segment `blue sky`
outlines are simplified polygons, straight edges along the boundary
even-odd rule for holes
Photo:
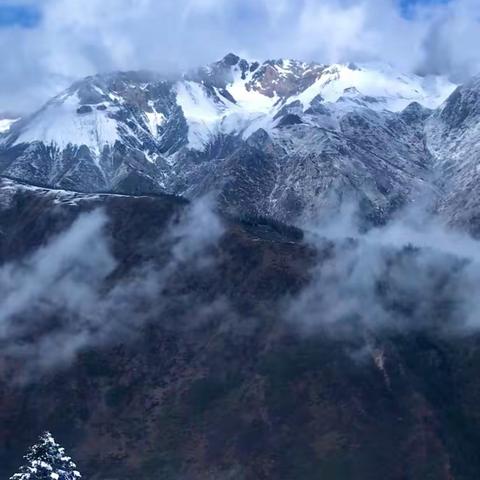
[[[41,20],[41,13],[39,8],[33,5],[21,4],[8,4],[10,3],[2,4],[0,2],[0,27],[13,27],[34,28]]]
[[[399,7],[405,17],[408,18],[412,15],[412,11],[415,7],[423,5],[429,6],[428,5],[448,4],[449,0],[399,0]]]

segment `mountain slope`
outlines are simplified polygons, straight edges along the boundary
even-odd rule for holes
[[[423,121],[428,108],[436,107],[454,87],[440,78],[429,79],[399,74],[389,67],[380,65],[325,65],[288,60],[249,62],[231,54],[220,61],[175,79],[166,79],[154,74],[133,72],[91,77],[77,83],[33,115],[18,122],[3,136],[0,152],[0,174],[34,183],[88,192],[105,191],[132,193],[165,192],[185,195],[192,198],[214,190],[229,209],[262,214],[300,223],[315,216],[328,205],[337,206],[343,197],[366,205],[366,215],[379,221],[425,186],[430,170],[430,156],[423,144]]]
[[[210,479],[319,479],[398,480],[402,479],[475,480],[479,473],[478,336],[442,336],[434,326],[450,320],[447,308],[429,313],[419,304],[425,328],[382,332],[354,324],[354,336],[332,334],[327,328],[305,335],[297,320],[285,318],[287,301],[308,288],[316,268],[329,268],[329,260],[356,249],[350,241],[338,252],[331,242],[321,241],[313,248],[302,241],[302,232],[264,219],[221,219],[224,228],[216,242],[191,261],[183,262],[167,278],[163,274],[178,246],[167,233],[188,214],[189,202],[170,196],[141,197],[84,194],[43,189],[0,180],[0,253],[10,267],[18,265],[16,281],[38,275],[30,260],[37,250],[54,242],[85,213],[100,208],[106,212],[105,241],[114,256],[115,268],[100,280],[98,304],[116,292],[114,310],[94,309],[99,325],[109,325],[112,317],[115,330],[103,342],[85,344],[72,359],[62,359],[79,332],[65,327],[77,324],[85,304],[55,305],[54,294],[74,278],[77,295],[85,294],[81,276],[89,274],[88,258],[95,255],[103,237],[95,237],[87,249],[74,242],[76,263],[71,265],[64,254],[65,268],[46,285],[46,299],[21,312],[14,325],[30,325],[35,337],[17,335],[17,342],[3,342],[0,357],[0,475],[6,479],[21,465],[21,456],[40,432],[48,428],[72,453],[83,475],[94,480]],[[41,344],[57,362],[47,368],[36,360]],[[383,291],[387,297],[395,291],[395,275],[386,276],[390,286]],[[22,371],[34,368],[26,383],[18,381]],[[416,252],[406,250],[403,262]],[[41,264],[50,272],[51,262]],[[128,320],[132,307],[137,315]],[[391,265],[395,274],[395,253]],[[407,301],[406,316],[412,305]]]
[[[441,107],[427,122],[426,136],[429,149],[435,158],[437,183],[444,193],[443,197],[440,203],[440,210],[455,224],[465,226],[476,234],[480,233],[480,160],[480,77],[476,77],[457,89]]]

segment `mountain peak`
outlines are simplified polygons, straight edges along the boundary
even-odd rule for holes
[[[232,53],[229,53],[220,61],[227,65],[232,66],[237,65],[241,59],[240,57]]]

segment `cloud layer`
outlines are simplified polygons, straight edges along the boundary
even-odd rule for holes
[[[459,81],[479,70],[480,53],[476,47],[479,31],[480,5],[477,0],[462,0],[418,2],[406,12],[397,0],[81,0],[20,0],[16,3],[30,3],[41,11],[41,21],[33,28],[22,28],[18,25],[0,29],[0,50],[2,61],[0,76],[0,111],[28,112],[76,78],[103,71],[147,68],[163,71],[178,70],[216,60],[229,51],[256,58],[292,57],[323,62],[375,60],[389,61],[402,69],[449,74]]]
[[[309,241],[327,254],[313,270],[311,283],[295,298],[287,303],[287,318],[307,334],[319,331],[342,337],[357,337],[366,331],[376,333],[385,331],[403,333],[418,330],[432,330],[450,335],[463,335],[479,331],[480,265],[479,242],[464,233],[451,229],[419,206],[412,206],[401,212],[386,226],[364,232],[357,225],[355,208],[348,207],[329,223],[313,227],[308,235]]]

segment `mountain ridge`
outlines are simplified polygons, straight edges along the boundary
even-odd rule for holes
[[[459,122],[457,112],[477,108],[474,100],[480,85],[475,79],[464,87],[456,87],[440,77],[422,77],[397,73],[392,67],[378,64],[369,67],[355,64],[326,65],[288,60],[249,61],[230,53],[222,60],[172,79],[150,72],[120,72],[88,77],[75,83],[31,116],[18,121],[0,137],[0,175],[60,188],[89,192],[106,191],[138,194],[163,192],[194,198],[215,191],[222,207],[235,212],[265,215],[301,225],[336,210],[346,201],[360,204],[363,216],[376,223],[386,222],[393,212],[423,194],[433,195],[439,211],[445,213],[447,222],[458,220],[445,203],[445,198],[455,198],[453,193],[431,194],[444,188],[458,190],[465,180],[439,181],[445,166],[443,153],[462,140],[471,141],[459,130],[445,124],[446,119]],[[462,88],[473,92],[463,107],[456,105],[463,101]],[[455,138],[442,133],[443,124]],[[468,217],[459,223],[470,224]],[[463,178],[471,173],[460,172]]]

